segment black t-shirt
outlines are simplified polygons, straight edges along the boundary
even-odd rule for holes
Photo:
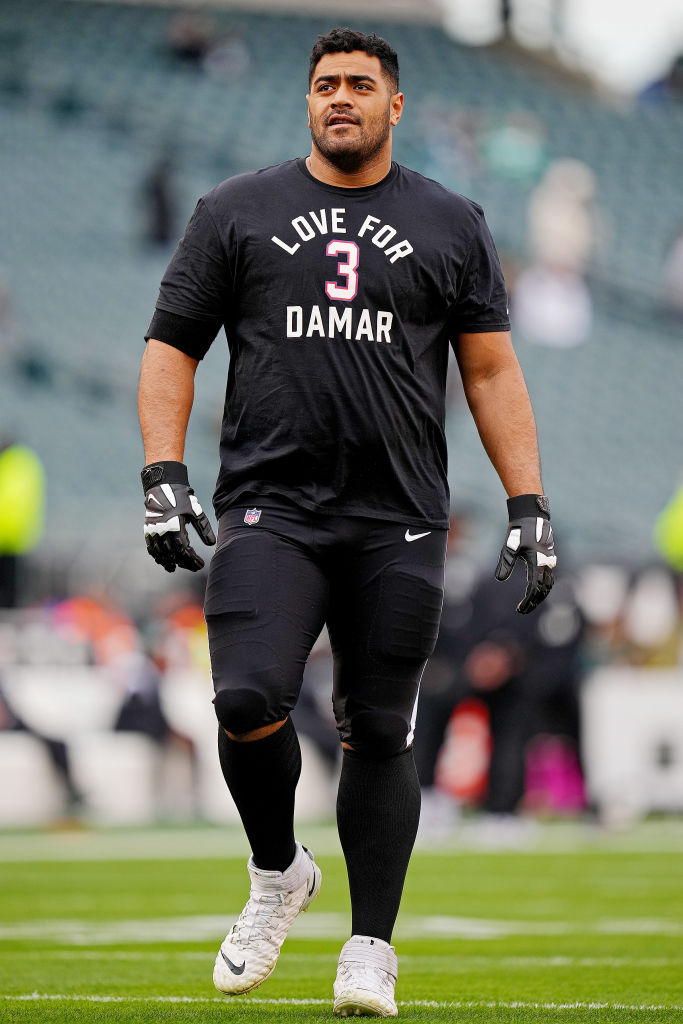
[[[270,496],[290,499],[309,510],[447,527],[449,507],[444,419],[448,346],[463,332],[508,331],[506,290],[498,258],[480,206],[395,162],[382,182],[364,188],[338,188],[316,180],[302,158],[224,181],[200,200],[164,276],[155,314],[146,334],[201,360],[223,324],[231,354],[221,437],[221,466],[213,502],[218,516],[233,504],[256,503]]]

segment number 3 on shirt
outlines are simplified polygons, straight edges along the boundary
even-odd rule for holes
[[[325,290],[328,297],[335,300],[351,301],[356,296],[358,289],[358,279],[357,270],[359,263],[359,251],[358,246],[355,242],[333,239],[327,245],[326,252],[327,256],[346,256],[346,261],[338,261],[337,274],[346,278],[346,284],[342,285],[334,281],[326,281]]]

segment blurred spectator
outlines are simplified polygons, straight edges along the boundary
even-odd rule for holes
[[[552,269],[536,265],[524,269],[516,278],[512,292],[512,312],[515,326],[527,340],[558,348],[570,348],[582,343],[589,337],[593,322],[593,305],[589,290],[581,277],[572,271]]]
[[[67,807],[69,813],[75,813],[80,810],[83,802],[82,797],[73,780],[70,765],[68,751],[65,743],[45,736],[29,726],[13,709],[0,683],[0,733],[7,731],[25,733],[33,737],[43,744],[47,752],[53,767],[64,788]]]
[[[333,660],[327,629],[324,627],[312,650],[305,667],[300,697],[291,716],[298,733],[307,736],[315,745],[332,772],[338,766],[341,750],[341,745],[330,699],[330,687],[333,676]]]
[[[580,656],[584,622],[569,580],[559,578],[552,596],[533,616],[519,616],[510,593],[513,587],[521,588],[522,580],[517,573],[509,586],[503,586],[488,576],[479,578],[457,552],[457,538],[450,530],[444,608],[437,647],[423,674],[415,742],[415,756],[422,787],[446,789],[493,814],[510,815],[519,810],[524,796],[527,751],[533,738],[543,734],[562,737],[568,771],[573,771],[572,793],[580,773],[578,762],[579,734],[578,689],[581,675]],[[440,762],[442,742],[447,731],[468,744],[469,765],[455,751],[448,769]],[[453,769],[467,776],[453,777]],[[467,717],[458,722],[459,711]],[[432,799],[427,791],[427,809]],[[458,559],[451,569],[451,559]]]
[[[481,115],[477,110],[465,108],[454,109],[440,98],[431,96],[420,108],[418,124],[423,143],[421,164],[426,175],[445,182],[448,186],[467,193],[482,167],[478,149]]]
[[[595,205],[596,181],[592,170],[582,161],[574,159],[562,159],[551,162],[544,177],[531,195],[528,212],[530,254],[533,263],[552,269],[584,274],[597,246],[599,223]]]
[[[153,246],[165,246],[177,240],[177,213],[178,207],[174,176],[173,161],[169,155],[162,155],[151,167],[142,184],[142,196],[144,212],[144,241]]]
[[[214,38],[214,24],[212,20],[202,13],[191,11],[177,13],[171,20],[168,28],[167,37],[168,46],[171,53],[176,59],[188,65],[199,66],[207,52]]]
[[[175,817],[178,813],[196,816],[198,807],[198,769],[196,745],[190,735],[170,719],[164,703],[164,688],[170,674],[198,667],[193,662],[193,637],[198,627],[203,631],[203,646],[206,647],[205,624],[201,608],[192,594],[181,591],[164,596],[138,634],[135,648],[118,658],[113,667],[113,676],[124,693],[113,723],[114,732],[133,732],[148,737],[157,747],[160,755],[158,784],[162,813]],[[208,670],[205,658],[199,668],[206,669],[207,699],[206,716],[210,716]],[[173,763],[182,770],[182,777],[174,773]],[[192,682],[186,678],[187,688],[193,688]],[[176,708],[176,720],[181,718]]]
[[[672,667],[678,663],[680,648],[680,634],[679,613],[676,586],[671,574],[665,567],[658,565],[646,566],[634,575],[624,606],[622,620],[623,627],[625,660],[632,665],[652,667]]]
[[[52,619],[55,629],[66,630],[79,641],[87,642],[94,663],[100,665],[111,665],[134,652],[138,649],[138,633],[131,619],[106,596],[98,594],[85,594],[72,597],[58,603],[51,610]]]
[[[589,167],[580,161],[572,159],[561,159],[551,164],[544,178],[532,193],[528,212],[531,264],[516,280],[512,297],[514,321],[518,329],[528,340],[556,347],[569,347],[587,340],[592,326],[592,300],[584,277],[596,249],[599,235],[599,220],[595,204],[595,177]]]
[[[197,760],[195,744],[188,734],[177,729],[170,723],[164,708],[162,697],[162,689],[164,685],[164,664],[156,661],[151,654],[140,651],[134,656],[127,658],[125,664],[119,664],[117,673],[126,683],[125,695],[120,705],[113,724],[114,732],[132,732],[148,737],[156,746],[163,756],[159,764],[160,774],[158,782],[162,804],[169,802],[166,812],[174,816],[180,811],[192,817],[196,815],[198,805],[197,782]],[[187,781],[187,795],[189,799],[185,807],[180,806],[183,802],[178,791],[174,792],[169,760],[166,758],[180,758],[183,764],[183,773]],[[170,801],[163,799],[170,795]]]
[[[577,596],[587,625],[586,643],[584,653],[584,664],[587,672],[614,663],[623,663],[627,660],[623,632],[623,611],[629,588],[629,573],[624,567],[616,565],[593,564],[584,567],[577,576],[576,587]]]
[[[164,672],[182,670],[194,670],[209,677],[210,669],[206,624],[200,595],[191,590],[176,590],[163,595],[154,606],[150,619],[146,624],[146,633],[156,630],[152,651],[155,661],[162,667]],[[202,579],[193,578],[189,582],[201,589]]]
[[[683,624],[681,618],[680,587],[675,576],[664,565],[654,564],[631,572],[622,566],[595,565],[583,570],[578,581],[577,592],[587,623],[584,662],[587,670],[611,666],[630,666],[656,668],[673,667],[682,663]]]
[[[45,484],[43,467],[36,453],[24,445],[0,439],[0,608],[14,608],[19,603],[21,587],[21,567],[24,559],[37,545],[43,533],[44,519]]]

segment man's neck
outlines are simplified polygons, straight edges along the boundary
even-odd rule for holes
[[[306,166],[313,177],[323,182],[337,187],[354,188],[364,187],[378,183],[388,175],[391,169],[391,149],[381,151],[366,164],[356,172],[344,172],[327,160],[314,145],[310,155],[306,160]]]

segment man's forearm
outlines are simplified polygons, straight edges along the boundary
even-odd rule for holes
[[[174,348],[151,338],[143,356],[140,376],[138,406],[145,456],[145,464],[161,461],[183,461],[186,432],[194,396],[194,376],[198,362]]]
[[[464,381],[466,397],[484,447],[509,496],[528,493],[539,494],[543,492],[535,419],[521,369],[515,359],[494,373],[471,382]]]

